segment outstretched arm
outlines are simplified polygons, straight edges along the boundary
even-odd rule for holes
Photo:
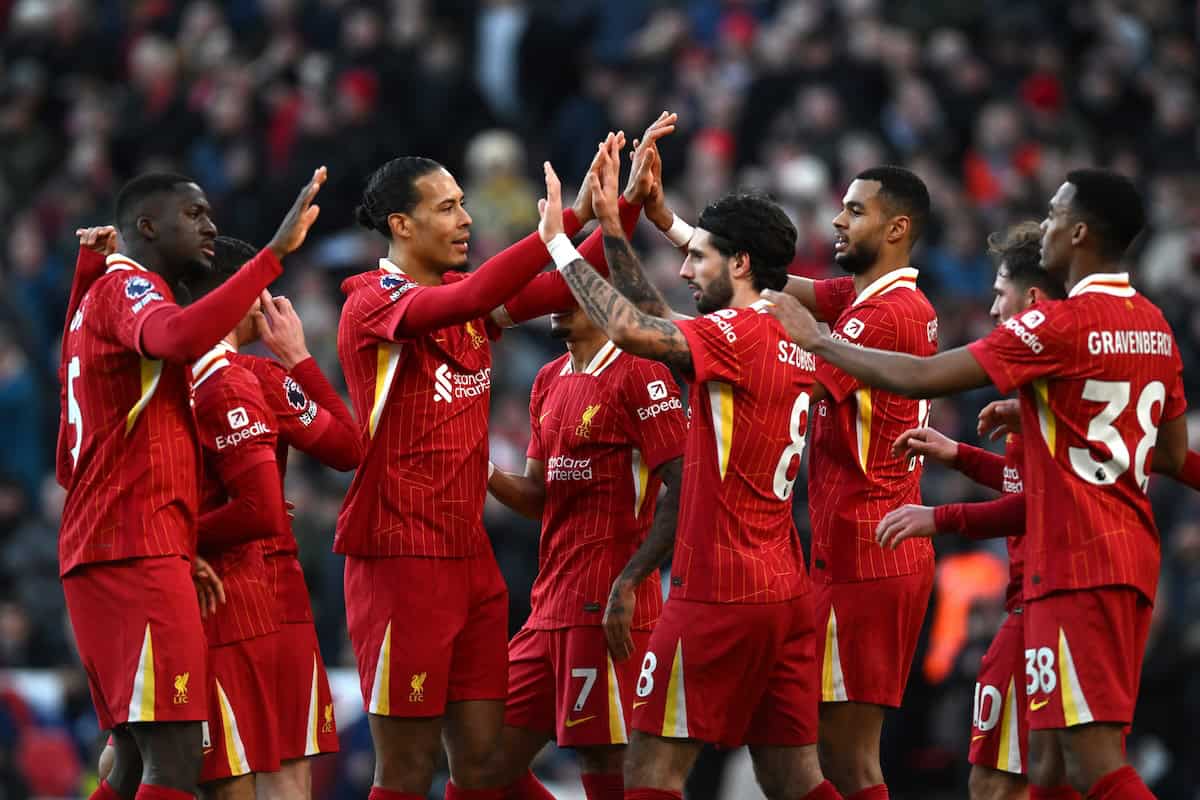
[[[967,347],[962,347],[928,357],[921,357],[895,352],[864,348],[821,333],[812,314],[790,295],[766,289],[761,295],[772,303],[769,311],[781,322],[791,338],[802,347],[852,375],[864,383],[887,391],[915,398],[940,397],[990,385],[992,380]]]
[[[674,545],[682,478],[682,458],[678,457],[663,464],[659,472],[667,492],[657,506],[650,530],[646,538],[635,552],[614,582],[603,618],[603,624],[610,651],[616,660],[628,658],[633,651],[631,629],[637,586],[664,563]]]
[[[538,202],[541,215],[539,231],[563,277],[579,304],[597,326],[603,329],[611,340],[625,351],[664,362],[690,374],[692,368],[691,352],[685,337],[673,322],[642,312],[608,283],[579,254],[562,230],[559,222],[561,203],[561,184],[548,161],[544,166],[548,197]],[[612,193],[611,214],[608,218],[596,208],[607,233],[613,236],[620,227],[616,213],[615,187]]]

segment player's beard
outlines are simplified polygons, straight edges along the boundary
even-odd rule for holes
[[[878,256],[878,247],[862,243],[835,255],[835,261],[843,270],[852,275],[860,275],[871,269]]]
[[[721,275],[713,280],[706,286],[697,286],[700,290],[700,295],[696,301],[697,310],[702,314],[708,314],[728,307],[732,301],[734,291],[729,267],[726,265],[723,269]]]

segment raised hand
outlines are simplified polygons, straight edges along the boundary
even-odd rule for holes
[[[255,325],[261,339],[286,369],[290,370],[297,364],[311,357],[306,345],[302,322],[289,300],[284,296],[272,297],[267,290],[263,290],[261,298],[261,308],[255,315]]]
[[[300,247],[318,216],[320,209],[313,201],[327,176],[327,169],[323,166],[315,170],[312,179],[301,191],[293,205],[284,218],[279,228],[268,245],[277,258],[282,258]]]
[[[925,456],[945,466],[952,466],[957,457],[957,442],[930,427],[920,427],[903,432],[893,443],[892,452],[896,456],[903,456],[906,460],[916,457]]]
[[[662,181],[661,160],[655,148],[651,165],[651,173],[653,177],[653,184],[643,203],[643,213],[659,230],[665,232],[669,230],[675,219],[674,213],[668,206]]]
[[[792,340],[805,349],[813,349],[821,338],[817,322],[810,312],[793,297],[778,291],[768,289],[761,292],[761,296],[772,304],[767,309],[783,326]]]
[[[546,197],[538,200],[538,208],[540,216],[538,231],[543,242],[547,244],[557,235],[564,232],[562,217],[561,183],[549,161],[543,163],[546,189]]]
[[[611,135],[600,146],[600,164],[593,190],[593,205],[604,232],[611,235],[624,236],[619,214],[618,189],[620,162],[620,139]]]
[[[934,511],[931,507],[916,505],[907,505],[890,512],[881,520],[876,529],[876,540],[883,547],[895,550],[900,543],[910,538],[919,537],[929,538],[937,534],[934,518]]]
[[[978,420],[978,435],[987,436],[993,441],[1000,439],[1010,433],[1021,433],[1020,402],[1014,398],[991,402],[981,410]]]
[[[222,582],[216,572],[206,560],[196,555],[192,562],[192,576],[196,589],[202,617],[216,613],[218,605],[226,602],[226,597]]]
[[[581,225],[585,224],[596,218],[592,203],[592,195],[596,182],[602,153],[602,149],[598,148],[596,155],[590,165],[581,183],[575,200],[572,209]],[[623,148],[625,140],[624,133],[620,132],[616,134],[609,133],[609,137],[616,137],[619,142],[618,149]]]
[[[100,226],[77,229],[75,233],[80,242],[80,246],[106,256],[116,252],[118,244],[118,235],[114,226]]]
[[[643,204],[655,186],[654,164],[660,159],[657,149],[657,141],[674,131],[677,118],[676,114],[664,111],[646,130],[640,140],[634,140],[634,149],[631,155],[632,169],[624,193],[626,201],[633,204]]]

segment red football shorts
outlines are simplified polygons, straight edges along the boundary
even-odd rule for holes
[[[1059,729],[1095,722],[1131,723],[1137,696],[1141,667],[1152,614],[1152,604],[1134,588],[1113,586],[1057,592],[1025,603],[1025,668],[1030,728],[1034,730]]]
[[[437,558],[414,556],[367,558],[347,556],[344,582],[349,636],[356,655],[365,710],[376,715],[403,717],[441,717],[447,702],[505,699],[507,692],[507,652],[508,592],[491,549],[467,558]]]
[[[287,761],[327,753],[337,752],[339,748],[334,708],[326,670],[320,654],[314,625],[311,621],[302,623],[284,623],[280,624],[281,651],[275,689],[279,726],[280,760]]]
[[[975,691],[973,719],[969,756],[969,763],[1015,774],[1025,774],[1028,752],[1028,721],[1024,686],[1026,678],[1025,671],[1024,622],[1023,613],[1011,613],[1006,618],[981,661]]]
[[[612,661],[602,627],[579,626],[552,630],[534,630],[523,628],[509,643],[509,685],[505,721],[508,726],[544,732],[553,731],[559,747],[579,747],[628,744],[627,726],[635,700],[634,690],[650,635],[648,631],[633,631],[634,653],[623,661]]]
[[[210,672],[208,721],[204,725],[203,761],[200,783],[254,773],[279,771],[280,765],[278,719],[274,682],[278,676],[281,636],[277,631],[268,634],[210,648],[208,661]]]
[[[125,722],[202,721],[207,717],[206,641],[189,561],[177,556],[132,559],[79,566],[63,578],[64,593],[79,655],[87,676],[100,728],[105,731]]]
[[[932,568],[925,572],[866,581],[838,583],[814,583],[813,592],[815,616],[820,628],[817,647],[820,667],[820,702],[850,701],[892,707],[900,707],[935,577]]]
[[[815,655],[815,631],[809,594],[785,602],[757,604],[726,604],[669,598],[652,634],[638,673],[633,701],[633,726],[637,730],[666,738],[687,738],[728,747],[748,745],[803,746],[817,742],[818,688]]]

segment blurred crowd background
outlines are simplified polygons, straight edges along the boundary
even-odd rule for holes
[[[221,231],[263,245],[315,165],[329,165],[320,218],[304,249],[290,259],[282,287],[302,314],[312,352],[340,384],[335,344],[342,277],[374,266],[383,239],[353,227],[353,211],[368,172],[392,156],[415,153],[440,160],[460,179],[473,217],[472,260],[476,264],[534,228],[541,161],[549,158],[566,181],[578,181],[605,131],[623,128],[630,139],[664,108],[680,113],[680,129],[661,145],[667,191],[676,210],[692,220],[707,201],[738,185],[768,189],[785,204],[800,232],[794,271],[812,277],[833,276],[830,221],[851,176],[877,162],[905,163],[926,179],[935,217],[914,261],[939,314],[943,349],[986,334],[993,267],[984,253],[986,234],[1016,220],[1042,218],[1047,200],[1072,166],[1106,164],[1134,177],[1147,197],[1151,225],[1129,260],[1136,284],[1167,312],[1183,350],[1190,395],[1200,399],[1200,138],[1197,131],[1197,3],[1180,0],[690,0],[91,0],[0,0],[0,669],[0,798],[79,796],[93,779],[98,737],[83,674],[75,661],[57,573],[56,535],[63,494],[53,481],[58,343],[75,254],[74,228],[109,222],[116,189],[138,171],[167,167],[191,175],[207,190]],[[963,797],[976,666],[1003,614],[1004,549],[947,539],[939,542],[940,576],[903,711],[892,714],[885,731],[885,768],[895,798]],[[1163,573],[1129,755],[1161,799],[1195,800],[1200,776],[1195,722],[1200,703],[1200,499],[1163,478],[1151,484],[1163,540]],[[344,630],[340,559],[330,552],[334,522],[348,478],[297,460],[288,483],[325,658],[331,667],[353,665]],[[523,464],[529,387],[535,371],[560,348],[537,324],[505,336],[496,348],[491,455],[506,468]],[[489,501],[486,522],[511,591],[511,626],[525,619],[536,562],[536,529]],[[370,781],[370,745],[364,722],[342,716],[343,752],[318,768],[319,797],[362,798]],[[634,241],[654,279],[687,309],[675,253],[644,220]],[[934,404],[933,425],[973,442],[975,413],[992,395],[982,392]],[[988,497],[959,476],[927,467],[925,489],[930,503]],[[718,797],[727,754],[709,753],[688,797]],[[571,776],[570,756],[550,752],[541,768],[547,776]],[[796,491],[796,523],[808,531],[803,479]],[[726,772],[724,797],[744,797],[734,768]]]

